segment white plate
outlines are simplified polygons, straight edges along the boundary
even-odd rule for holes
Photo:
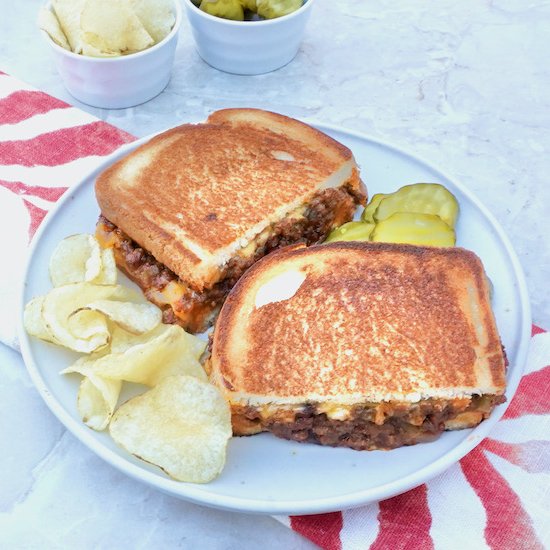
[[[76,408],[78,377],[62,376],[57,373],[75,358],[73,354],[27,336],[20,324],[20,339],[23,356],[33,381],[49,407],[65,426],[95,453],[125,473],[170,494],[198,503],[231,510],[275,514],[306,514],[340,510],[387,498],[411,489],[443,471],[477,445],[502,415],[506,405],[499,406],[488,419],[475,429],[445,433],[435,442],[389,451],[362,452],[286,441],[267,434],[244,438],[233,438],[229,446],[226,467],[219,479],[205,485],[180,483],[167,478],[161,471],[130,456],[115,445],[107,433],[97,433],[87,428],[79,419]],[[362,176],[371,193],[392,191],[403,185],[415,182],[441,182],[455,194],[462,208],[457,228],[458,245],[473,250],[482,258],[487,272],[494,285],[494,309],[500,333],[510,361],[507,396],[509,402],[518,385],[527,353],[531,325],[527,290],[519,262],[507,238],[495,220],[470,192],[433,167],[392,146],[333,127],[317,125],[320,129],[350,147],[362,169]],[[27,270],[22,302],[49,290],[48,260],[56,244],[67,235],[79,232],[93,232],[99,211],[95,200],[93,185],[96,175],[108,165],[142,143],[144,138],[122,148],[106,160],[77,186],[66,193],[54,210],[47,216],[34,240]]]

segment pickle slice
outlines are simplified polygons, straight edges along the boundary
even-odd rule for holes
[[[239,0],[202,0],[199,7],[203,11],[211,15],[231,20],[244,21],[244,13],[243,8]]]
[[[458,202],[452,193],[446,189],[443,185],[430,183],[418,183],[416,184],[408,185],[401,188],[397,191],[383,198],[380,202],[374,214],[374,221],[379,222],[388,218],[393,214],[397,212],[408,212],[430,214],[437,215],[452,228],[454,228],[459,210]]]
[[[361,216],[361,221],[369,223],[374,223],[374,214],[378,207],[381,201],[389,195],[381,193],[373,195],[370,201],[365,208]]]
[[[386,242],[412,244],[424,246],[449,247],[454,246],[456,241],[454,229],[442,220],[439,216],[432,214],[405,212],[396,212],[385,219],[377,223],[371,235],[371,241],[376,242]]]
[[[336,229],[332,230],[325,242],[348,241],[368,241],[374,227],[373,223],[356,222],[352,221],[344,224]]]

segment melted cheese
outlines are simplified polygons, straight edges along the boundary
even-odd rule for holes
[[[317,407],[318,412],[326,414],[329,419],[338,420],[347,420],[350,416],[350,412],[351,410],[349,406],[345,406],[334,404],[327,403],[323,404],[319,404]]]
[[[182,282],[173,280],[169,282],[163,289],[151,289],[147,291],[147,295],[150,300],[153,301],[159,305],[176,304],[189,290]],[[175,310],[176,316],[178,312]]]
[[[181,300],[183,296],[189,293],[189,289],[181,280],[172,280],[163,289],[153,288],[148,288],[145,292],[148,299],[160,307],[170,305],[177,316],[184,318],[182,314],[178,314],[177,303]],[[101,247],[106,248],[114,248],[117,262],[128,270],[124,256],[118,251],[124,238],[116,231],[111,231],[104,223],[98,223],[96,229],[96,237]]]

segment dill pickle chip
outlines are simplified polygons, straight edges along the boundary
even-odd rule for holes
[[[398,212],[391,215],[387,218],[377,223],[372,233],[371,238],[372,242],[386,242],[410,244],[425,246],[449,247],[454,246],[456,240],[454,230],[437,215],[432,214],[405,212]]]
[[[299,9],[303,5],[303,0],[257,0],[256,5],[256,12],[262,17],[266,19],[271,19],[283,16],[291,13]]]
[[[244,15],[243,8],[239,0],[202,0],[199,7],[203,11],[211,15],[231,20],[237,20],[241,21],[244,20]]]
[[[348,241],[368,241],[371,233],[374,227],[374,223],[356,222],[352,221],[344,224],[336,229],[332,230],[325,242]]]
[[[383,198],[380,202],[374,213],[374,221],[379,222],[386,219],[396,212],[406,212],[430,214],[439,216],[444,222],[452,228],[454,228],[459,210],[458,202],[452,193],[446,189],[443,185],[431,183],[418,183],[416,184],[408,185],[401,188],[397,191]]]
[[[373,195],[373,196],[365,208],[361,216],[361,221],[369,223],[374,223],[374,214],[378,207],[381,201],[389,195],[380,193]]]

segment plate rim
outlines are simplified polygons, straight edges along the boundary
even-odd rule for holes
[[[20,311],[18,322],[18,337],[24,362],[34,385],[50,410],[67,430],[100,458],[126,475],[178,498],[224,510],[249,513],[287,515],[304,515],[339,511],[364,505],[404,493],[432,479],[456,463],[480,443],[504,414],[516,391],[524,371],[530,340],[532,322],[529,295],[524,273],[514,248],[499,222],[478,198],[468,189],[431,162],[392,143],[361,132],[307,118],[300,119],[326,133],[339,133],[391,151],[425,167],[450,182],[479,210],[495,231],[513,267],[513,279],[517,286],[521,317],[519,344],[516,353],[518,361],[507,381],[507,402],[498,406],[488,419],[472,430],[470,434],[449,450],[425,466],[393,481],[376,487],[330,497],[310,499],[276,500],[256,499],[211,493],[202,488],[209,486],[173,481],[132,462],[103,445],[86,426],[69,415],[50,391],[37,366],[30,348],[30,339],[23,327],[23,315],[29,271],[39,242],[57,213],[85,183],[116,160],[169,128],[148,135],[123,145],[99,160],[97,166],[81,176],[80,181],[68,189],[47,214],[35,234],[28,250],[19,299]]]

